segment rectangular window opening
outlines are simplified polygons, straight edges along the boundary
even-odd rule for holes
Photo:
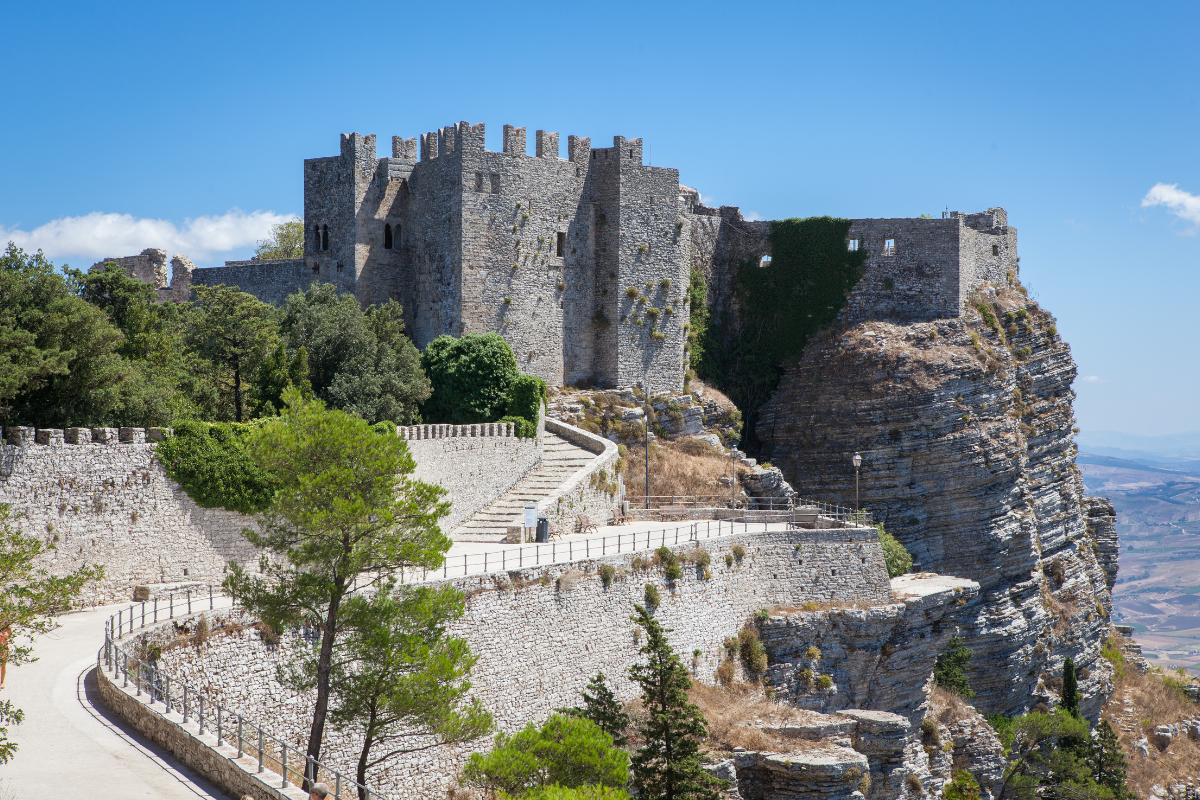
[[[759,267],[766,267],[771,265],[772,261],[772,257],[769,255],[765,255],[760,257],[759,262]]]
[[[855,252],[859,250],[859,239],[848,239],[847,249],[851,252]]]
[[[479,172],[475,172],[475,192],[483,192],[483,173]]]
[[[993,245],[992,248],[992,252],[993,256],[999,256],[1000,254],[1000,250],[999,245]]]
[[[492,193],[500,193],[500,175],[496,173],[490,173],[490,189]]]
[[[564,256],[566,245],[566,232],[558,232],[556,238],[556,255],[560,257]]]
[[[886,256],[891,256],[895,255],[895,239],[888,238],[890,239],[885,239],[884,243],[883,254]]]

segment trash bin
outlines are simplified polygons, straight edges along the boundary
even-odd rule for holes
[[[549,522],[547,517],[538,517],[536,529],[536,537],[535,541],[538,543],[549,543]]]

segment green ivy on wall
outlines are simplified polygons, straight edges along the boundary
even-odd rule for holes
[[[710,321],[700,343],[699,375],[725,392],[745,413],[744,445],[757,452],[761,448],[754,431],[760,408],[774,392],[785,369],[799,359],[810,336],[833,322],[863,273],[867,250],[848,251],[846,242],[851,220],[827,217],[773,221],[770,232],[771,260],[761,267],[756,260],[744,262],[738,270],[736,289],[738,320],[724,318]]]

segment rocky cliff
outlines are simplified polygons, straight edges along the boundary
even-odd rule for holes
[[[1084,711],[1094,718],[1111,689],[1111,668],[1098,654],[1108,631],[1109,591],[1116,567],[1111,508],[1087,501],[1075,458],[1071,385],[1077,372],[1068,347],[1057,334],[1052,317],[1016,287],[983,286],[961,318],[927,322],[870,321],[836,328],[808,345],[800,361],[787,371],[771,400],[763,407],[756,431],[769,457],[801,495],[846,504],[855,503],[854,451],[862,453],[861,503],[911,551],[917,569],[976,580],[982,589],[974,618],[963,622],[963,636],[976,653],[968,671],[979,708],[987,713],[1025,711],[1040,701],[1056,703],[1063,660],[1071,654],[1080,670]]]

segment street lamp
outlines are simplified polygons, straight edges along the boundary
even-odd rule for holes
[[[644,422],[644,440],[645,462],[645,480],[646,510],[651,509],[650,490],[650,469],[649,446],[649,433],[650,417],[652,408],[650,399],[649,382],[647,377],[645,392],[646,404]]]
[[[856,496],[855,509],[857,513],[859,510],[859,469],[862,463],[862,456],[856,451],[852,458],[852,462],[855,469],[856,479]]]

